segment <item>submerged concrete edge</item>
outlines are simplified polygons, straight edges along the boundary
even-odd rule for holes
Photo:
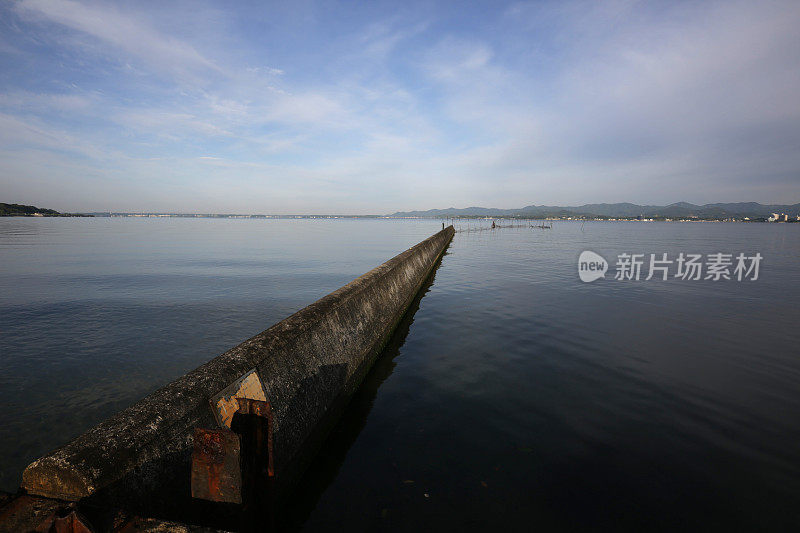
[[[165,386],[28,466],[23,474],[22,487],[31,494],[73,501],[90,497],[100,502],[121,505],[138,499],[143,505],[158,505],[166,494],[187,495],[188,467],[194,427],[217,427],[209,399],[254,368],[273,407],[275,426],[275,469],[280,485],[289,485],[301,472],[306,451],[313,448],[310,442],[319,439],[319,426],[330,424],[330,411],[354,392],[452,239],[455,230],[450,226],[237,346]]]

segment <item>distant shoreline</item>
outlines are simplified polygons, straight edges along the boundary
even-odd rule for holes
[[[427,217],[448,218],[471,217],[504,217],[530,219],[543,219],[564,220],[569,219],[592,220],[675,220],[688,221],[692,220],[747,221],[797,221],[800,217],[800,203],[783,205],[770,204],[766,205],[755,202],[721,203],[698,205],[685,202],[679,202],[663,206],[655,205],[641,205],[630,203],[614,203],[586,204],[578,206],[529,205],[525,207],[514,209],[504,209],[481,207],[434,209],[423,211],[397,211],[390,216],[399,217]]]
[[[380,215],[376,214],[349,215],[339,214],[283,214],[279,215],[263,214],[219,213],[123,212],[99,212],[65,213],[29,205],[0,203],[0,216],[47,217],[144,218],[208,218],[241,219],[391,219],[452,221],[459,220],[532,220],[565,221],[571,220],[586,221],[650,221],[681,222],[704,221],[737,222],[778,222],[789,223],[800,222],[800,203],[791,205],[765,205],[753,202],[705,204],[701,206],[679,201],[666,206],[642,205],[627,203],[605,204],[588,204],[572,207],[530,205],[519,209],[502,209],[478,207],[435,209],[424,211],[411,211]]]
[[[42,213],[27,214],[23,213],[13,213],[9,214],[3,213],[0,217],[16,217],[35,218],[33,217],[42,218],[67,218],[71,217],[86,218],[94,218],[94,215],[89,214],[73,213],[44,214]]]
[[[426,220],[439,222],[498,221],[518,221],[605,222],[689,222],[762,223],[800,223],[798,219],[778,220],[771,221],[763,217],[752,218],[723,217],[691,217],[681,218],[659,217],[612,217],[590,216],[551,217],[499,216],[403,216],[381,215],[249,215],[227,214],[180,214],[158,213],[72,213],[45,214],[41,213],[27,214],[0,214],[0,217],[49,218],[144,218],[219,219],[286,220],[357,220],[361,219],[376,220]]]
[[[22,217],[89,217],[94,216],[89,214],[73,213],[61,213],[51,209],[41,208],[30,205],[16,204],[0,203],[0,216],[5,217],[13,217],[17,216]]]

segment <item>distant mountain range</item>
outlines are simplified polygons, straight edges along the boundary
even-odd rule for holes
[[[685,202],[679,202],[664,206],[640,205],[630,203],[598,204],[587,204],[579,206],[560,206],[532,205],[517,209],[506,209],[479,207],[436,209],[417,211],[397,212],[386,216],[395,217],[442,218],[447,217],[527,217],[534,218],[557,217],[654,218],[690,218],[713,219],[736,218],[767,218],[773,213],[787,213],[792,219],[800,214],[800,203],[789,205],[765,205],[754,202],[728,203],[720,203],[697,205]],[[190,217],[309,218],[327,218],[334,215],[273,215],[179,214],[111,213],[69,214],[28,205],[0,203],[0,216],[167,216]],[[352,217],[347,215],[339,215],[343,218]],[[365,217],[371,218],[378,215],[370,215]],[[364,216],[351,216],[359,219]]]
[[[397,212],[389,216],[398,217],[429,217],[433,218],[467,216],[495,217],[563,217],[576,216],[599,217],[656,217],[739,218],[748,217],[752,218],[769,217],[771,213],[786,213],[792,215],[800,215],[800,203],[791,205],[765,205],[754,202],[728,203],[720,203],[697,205],[685,202],[679,202],[664,206],[640,205],[630,203],[598,204],[587,204],[579,206],[558,206],[532,205],[517,209],[503,209],[479,207],[436,209],[420,211]]]

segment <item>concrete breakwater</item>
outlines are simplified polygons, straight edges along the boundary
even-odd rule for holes
[[[229,423],[231,398],[238,393],[271,402],[274,425],[274,462],[277,493],[282,493],[295,482],[413,300],[454,236],[452,225],[291,316],[160,389],[63,446],[33,462],[23,473],[22,487],[30,494],[69,501],[86,500],[102,505],[146,507],[163,507],[166,501],[175,506],[189,497],[189,475],[194,428],[214,428]]]

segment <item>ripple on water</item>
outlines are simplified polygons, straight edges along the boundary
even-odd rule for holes
[[[543,529],[719,529],[788,529],[800,523],[800,448],[800,362],[797,358],[800,281],[800,225],[556,223],[552,230],[509,229],[457,234],[399,347],[376,365],[297,497],[294,521],[308,529],[450,529],[456,527],[527,530],[532,520]],[[4,489],[14,489],[26,462],[179,375],[281,319],[434,232],[440,222],[337,221],[57,221],[0,221],[4,265],[0,277],[0,399],[7,408],[0,428],[1,480]],[[612,275],[587,285],[577,279],[577,257],[588,248],[613,261],[618,253],[760,252],[766,259],[758,282],[616,281]]]

